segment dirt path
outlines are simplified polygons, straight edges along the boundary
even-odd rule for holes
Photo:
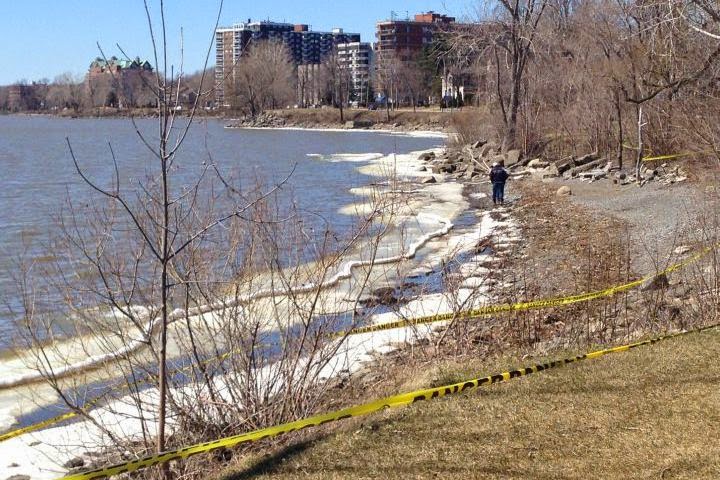
[[[629,228],[630,242],[634,254],[633,266],[638,272],[647,273],[652,272],[658,262],[663,263],[677,246],[688,242],[691,228],[698,221],[698,216],[707,207],[705,198],[697,187],[688,184],[665,186],[655,183],[648,184],[643,187],[629,186],[620,187],[609,182],[599,182],[591,184],[580,182],[567,183],[573,190],[572,203],[587,207],[599,218],[611,216],[624,221]]]

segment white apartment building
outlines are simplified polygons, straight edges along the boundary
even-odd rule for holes
[[[350,71],[351,95],[351,100],[358,102],[360,104],[367,104],[372,100],[373,96],[370,83],[373,60],[373,51],[370,43],[354,42],[349,43],[341,43],[337,45],[337,53],[340,66]]]

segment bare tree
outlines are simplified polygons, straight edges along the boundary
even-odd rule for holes
[[[384,52],[378,59],[374,73],[374,83],[379,91],[383,93],[386,109],[387,121],[390,121],[390,109],[395,107],[397,100],[397,95],[398,73],[401,68],[402,61],[394,54]]]
[[[293,101],[295,94],[295,71],[287,46],[279,42],[269,41],[262,41],[251,45],[246,56],[240,59],[234,69],[234,91],[232,96],[234,106],[249,113],[253,117],[262,113],[267,109],[274,109],[288,104]]]
[[[139,138],[155,161],[157,170],[150,180],[139,184],[144,199],[136,201],[123,190],[117,159],[111,145],[108,150],[116,174],[110,186],[104,186],[93,180],[82,167],[69,138],[67,143],[76,171],[82,179],[107,205],[107,211],[97,211],[98,230],[110,235],[118,229],[133,228],[136,241],[128,243],[136,247],[135,253],[131,253],[113,242],[101,241],[98,249],[91,250],[73,214],[65,229],[70,241],[97,270],[103,287],[96,291],[99,300],[106,302],[133,324],[140,327],[148,343],[155,346],[154,350],[157,354],[159,402],[157,415],[158,423],[156,446],[158,452],[165,450],[166,437],[168,374],[167,352],[168,344],[168,327],[176,298],[174,292],[178,285],[171,280],[178,259],[187,249],[206,240],[213,230],[241,213],[249,207],[236,207],[229,212],[199,223],[195,221],[198,194],[204,173],[194,185],[179,189],[172,184],[172,170],[197,110],[197,100],[192,107],[188,121],[180,126],[176,111],[177,99],[184,77],[182,58],[177,77],[173,66],[169,62],[168,32],[166,28],[164,3],[160,1],[159,12],[161,20],[158,27],[154,22],[148,1],[144,0],[146,16],[150,31],[155,62],[158,66],[154,78],[153,89],[156,99],[158,121],[157,144],[153,145],[148,135],[132,120]],[[135,279],[130,289],[125,288],[125,271],[112,260],[128,253],[135,261],[135,267],[152,275],[143,292],[151,298],[150,322],[145,326],[142,316],[132,310],[139,280]],[[206,67],[211,49],[209,45],[205,59]]]
[[[326,91],[329,103],[339,110],[340,118],[340,122],[344,123],[345,119],[344,114],[344,108],[349,102],[349,98],[351,91],[351,73],[349,67],[342,62],[337,52],[333,52],[326,57],[322,65],[322,76],[326,85]]]
[[[397,79],[402,98],[413,107],[413,111],[416,111],[417,104],[427,96],[429,88],[429,81],[424,70],[421,67],[416,58],[414,59],[399,63],[397,71]]]
[[[496,61],[495,67],[499,73],[508,64],[510,89],[509,98],[502,94],[497,95],[506,128],[503,141],[505,148],[514,148],[516,142],[518,115],[522,102],[524,79],[527,67],[532,55],[540,21],[548,5],[548,0],[498,0],[499,11],[496,20],[499,30],[493,41],[493,50]],[[504,53],[507,63],[501,62],[500,51]]]
[[[62,108],[69,108],[77,112],[81,108],[83,101],[83,92],[84,88],[82,79],[75,78],[70,72],[59,75],[55,78],[51,86],[49,97],[48,99],[52,105]]]

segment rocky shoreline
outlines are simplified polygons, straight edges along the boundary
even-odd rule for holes
[[[226,128],[257,128],[278,129],[282,128],[336,130],[388,130],[402,132],[433,131],[448,133],[448,128],[440,122],[431,121],[409,124],[399,119],[395,119],[379,121],[365,118],[349,119],[343,123],[338,120],[331,120],[316,118],[310,115],[306,115],[294,118],[267,112],[256,116],[247,116],[231,120],[226,124]]]

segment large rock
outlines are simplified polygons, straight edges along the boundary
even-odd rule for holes
[[[433,160],[436,156],[434,152],[424,152],[419,155],[418,159],[422,161],[429,161]]]
[[[374,126],[375,123],[371,120],[353,120],[354,128],[356,128],[365,129]]]
[[[575,167],[575,161],[573,157],[570,157],[556,162],[555,161],[555,165],[561,175],[571,168]]]
[[[537,158],[532,160],[528,163],[528,167],[536,169],[546,168],[550,165],[549,162],[543,160],[539,158]]]
[[[480,157],[484,157],[492,155],[496,154],[495,153],[498,149],[497,145],[492,142],[488,142],[480,148],[479,153]]]
[[[577,166],[582,166],[598,159],[598,155],[597,152],[593,152],[574,159],[574,165]]]
[[[510,167],[514,166],[515,165],[519,162],[521,154],[520,150],[511,150],[507,152],[506,157],[505,166]]]
[[[566,186],[562,186],[557,190],[556,195],[559,196],[570,196],[572,195],[572,191],[570,187]]]
[[[423,184],[432,184],[437,183],[437,179],[433,176],[429,176],[429,177],[425,178],[420,182]]]
[[[85,460],[79,457],[77,457],[70,460],[64,464],[64,467],[68,469],[73,469],[83,467],[85,464]]]
[[[373,295],[383,304],[387,305],[397,303],[398,299],[395,295],[395,289],[392,287],[383,287],[377,289],[373,291]]]
[[[560,173],[556,165],[554,164],[550,164],[549,166],[540,172],[542,179],[559,177]]]

